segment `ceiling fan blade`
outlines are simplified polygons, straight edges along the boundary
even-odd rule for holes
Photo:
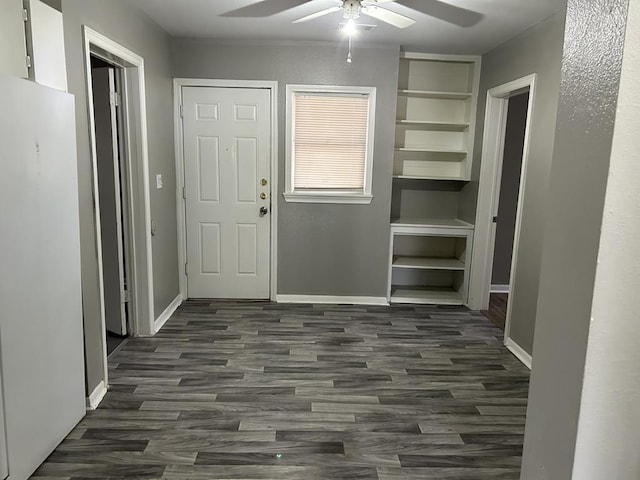
[[[262,0],[244,7],[243,7],[219,15],[223,17],[238,17],[253,18],[268,17],[305,4],[313,0]]]
[[[334,6],[336,7],[331,7],[315,13],[306,16],[293,21],[292,23],[300,23],[309,21],[329,14],[341,11],[342,10],[342,6]]]
[[[411,26],[417,22],[414,19],[377,6],[368,5],[362,9],[362,13],[399,28],[406,28]]]
[[[437,0],[396,0],[396,3],[412,9],[422,13],[462,27],[470,27],[477,24],[484,18],[483,14],[474,11],[459,7]]]

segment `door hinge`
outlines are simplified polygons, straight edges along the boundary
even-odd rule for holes
[[[120,96],[121,95],[117,92],[111,92],[110,95],[110,102],[113,107],[119,107],[121,103]]]
[[[493,216],[492,221],[492,223],[497,223],[498,221],[498,216]]]
[[[183,199],[187,199],[186,187],[182,187],[182,193]]]
[[[27,68],[32,68],[32,62],[31,57],[30,55],[26,55],[26,64]]]
[[[23,8],[22,11],[22,17],[24,22],[28,22],[29,21],[29,17],[28,10],[25,8]]]
[[[188,271],[187,266],[188,268],[188,263],[185,262],[184,267],[184,272],[185,276],[188,275]]]
[[[130,291],[126,290],[122,292],[122,298],[123,303],[128,303],[132,300],[131,299]]]
[[[184,108],[182,104],[179,107],[179,114],[181,118],[184,118]]]

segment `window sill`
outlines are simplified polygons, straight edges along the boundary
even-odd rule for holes
[[[366,205],[371,204],[373,197],[371,194],[348,194],[326,193],[322,194],[318,193],[284,193],[283,196],[286,202],[297,203],[312,203],[335,204],[362,204]]]

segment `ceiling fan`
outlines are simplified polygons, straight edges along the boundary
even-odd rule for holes
[[[397,13],[379,5],[390,3],[398,4],[422,14],[462,27],[470,27],[482,20],[483,14],[453,5],[441,0],[333,0],[336,5],[306,16],[294,21],[296,23],[312,20],[333,13],[343,11],[343,15],[347,20],[356,18],[355,15],[364,14],[400,28],[407,28],[415,23],[414,19]],[[248,5],[222,14],[223,17],[257,18],[273,16],[315,1],[316,0],[258,0]]]
[[[415,20],[409,17],[378,6],[380,4],[391,3],[395,0],[335,0],[341,4],[321,10],[293,21],[293,23],[300,23],[309,21],[333,13],[342,12],[342,16],[347,20],[352,22],[356,20],[363,14],[392,25],[399,28],[406,28],[416,23]]]

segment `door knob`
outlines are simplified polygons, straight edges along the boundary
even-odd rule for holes
[[[261,217],[267,215],[269,212],[268,208],[264,206],[260,207],[259,213]]]

